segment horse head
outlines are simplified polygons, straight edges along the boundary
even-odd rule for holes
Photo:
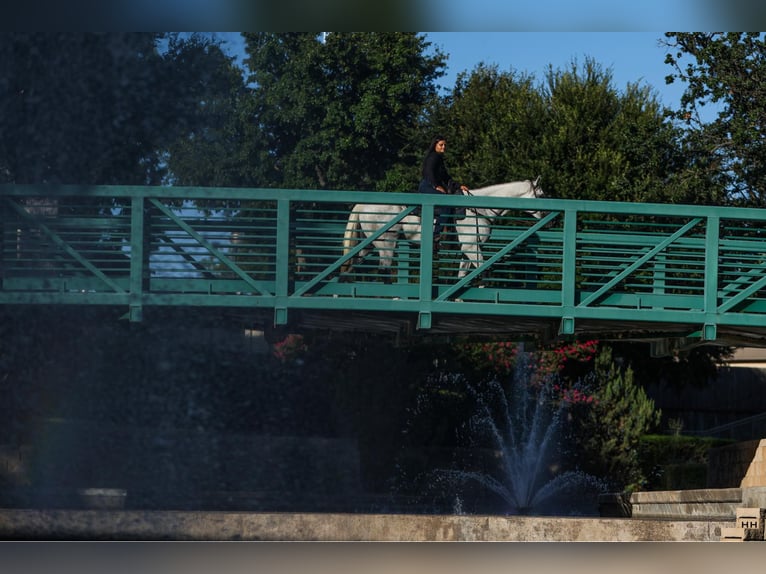
[[[531,183],[531,187],[534,198],[540,198],[545,197],[545,193],[540,184],[541,175],[538,175]]]

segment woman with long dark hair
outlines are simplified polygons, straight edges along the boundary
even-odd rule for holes
[[[419,193],[454,193],[458,188],[464,191],[468,191],[468,187],[454,181],[449,174],[444,159],[444,154],[446,147],[446,138],[440,135],[433,139],[425,155],[422,166],[422,179],[419,186]],[[452,208],[435,206],[434,248],[436,248],[442,238],[444,223],[452,214]]]

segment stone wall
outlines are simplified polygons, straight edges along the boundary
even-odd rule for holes
[[[668,422],[673,419],[682,421],[684,433],[702,433],[723,425],[731,425],[733,427],[709,436],[715,436],[737,440],[750,440],[766,436],[766,418],[753,419],[752,424],[736,424],[745,419],[766,413],[766,369],[759,367],[733,365],[719,368],[717,379],[708,381],[703,387],[679,387],[667,382],[657,382],[646,387],[647,394],[663,412],[663,428],[668,428]]]
[[[743,486],[743,482],[758,451],[763,449],[766,444],[766,440],[752,440],[710,449],[708,455],[707,488],[737,488]],[[762,485],[766,486],[766,472],[757,467],[761,473]],[[750,481],[752,483],[755,477],[753,476]],[[749,484],[746,486],[755,486],[755,484]],[[760,454],[761,461],[764,455]]]
[[[6,488],[0,488],[0,505],[39,508],[75,508],[81,505],[77,491],[87,488],[119,488],[127,491],[125,507],[146,509],[227,508],[286,510],[320,510],[358,496],[361,487],[359,455],[355,440],[309,436],[277,436],[136,427],[129,428],[72,421],[49,421],[45,441],[15,449],[0,449],[0,478],[6,481]]]

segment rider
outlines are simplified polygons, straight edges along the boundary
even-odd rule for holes
[[[422,179],[419,186],[419,193],[438,193],[446,194],[459,187],[463,192],[468,191],[468,187],[453,181],[448,172],[443,158],[446,147],[446,138],[442,136],[436,136],[432,141],[426,153],[422,166]],[[435,206],[435,212],[436,222],[434,228],[434,248],[437,248],[440,241],[443,237],[444,221],[452,215],[452,207]]]

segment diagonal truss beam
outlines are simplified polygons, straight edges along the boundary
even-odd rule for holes
[[[595,302],[626,277],[632,273],[657,254],[663,250],[692,229],[701,222],[704,218],[698,217],[693,219],[670,236],[661,241],[618,274],[600,288],[578,304],[578,307],[586,307]]]
[[[740,303],[742,302],[755,293],[766,287],[766,276],[762,276],[761,278],[753,283],[752,284],[721,304],[718,308],[718,313],[724,313],[730,310]]]
[[[294,293],[295,296],[300,296],[307,292],[341,267],[346,262],[350,260],[380,237],[380,236],[413,212],[416,206],[411,206],[406,208],[394,216],[384,225],[361,241],[345,255],[336,260],[335,262],[327,267],[319,274]]]
[[[11,199],[7,197],[6,201],[23,219],[38,228],[57,245],[76,261],[97,277],[117,293],[127,293],[122,287],[107,276],[80,253],[70,245],[57,233],[51,229],[41,221]]]
[[[150,199],[151,203],[176,224],[204,247],[222,263],[232,271],[261,295],[266,296],[274,295],[260,282],[251,277],[223,252],[215,246],[175,214],[166,206],[157,199]]]
[[[496,262],[510,252],[537,232],[551,221],[560,215],[560,212],[551,212],[522,233],[511,242],[499,250],[479,266],[438,296],[434,301],[445,301],[470,282],[487,268],[492,266]]]

